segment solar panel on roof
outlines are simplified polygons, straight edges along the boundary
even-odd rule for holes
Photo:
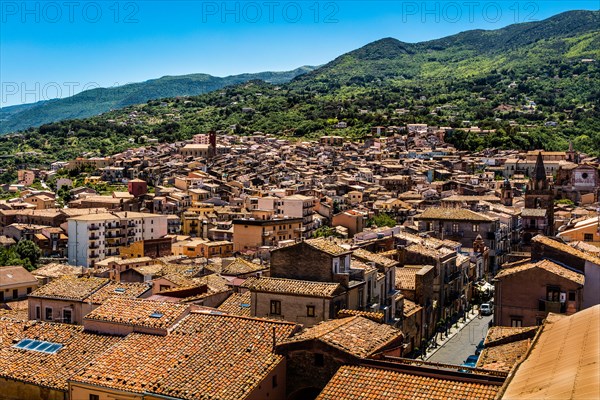
[[[13,347],[24,350],[35,351],[50,354],[54,354],[64,346],[61,344],[44,341],[31,339],[23,339],[13,346]]]

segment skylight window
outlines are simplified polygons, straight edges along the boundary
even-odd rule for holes
[[[35,351],[44,353],[49,354],[54,354],[64,346],[61,344],[31,339],[23,339],[13,346],[13,347],[24,350]]]
[[[117,293],[125,293],[126,289],[125,291],[125,288],[118,288],[114,289],[114,292]]]
[[[150,315],[151,318],[159,318],[163,317],[164,314],[160,312],[156,311],[151,314]]]
[[[246,303],[242,303],[240,304],[241,308],[249,308],[250,306],[250,304]]]

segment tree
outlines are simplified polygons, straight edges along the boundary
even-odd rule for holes
[[[397,225],[397,224],[396,220],[389,215],[385,213],[381,213],[371,218],[367,221],[367,226],[369,227],[374,226],[381,227],[385,226],[389,227],[393,227]]]
[[[22,240],[16,245],[15,250],[16,254],[20,257],[23,262],[23,265],[29,270],[35,269],[39,260],[41,256],[41,251],[39,247],[33,242],[29,240]]]
[[[312,234],[315,238],[322,237],[326,237],[335,236],[336,232],[334,228],[326,226],[322,226],[315,230],[316,231]]]

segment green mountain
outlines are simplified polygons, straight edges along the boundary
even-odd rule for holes
[[[0,110],[0,134],[11,132],[38,126],[46,123],[77,118],[86,118],[112,110],[156,99],[167,97],[192,96],[203,94],[223,87],[257,79],[276,84],[282,84],[288,82],[295,77],[314,69],[314,67],[304,66],[291,71],[275,72],[248,73],[224,77],[217,77],[206,74],[193,74],[178,76],[167,76],[157,79],[110,88],[97,88],[84,91],[71,97],[21,105],[5,107]]]
[[[8,154],[0,162],[0,167],[31,166],[84,154],[111,154],[131,146],[131,142],[143,143],[147,137],[167,142],[189,138],[193,134],[214,129],[248,135],[258,131],[289,137],[314,138],[324,134],[336,134],[356,138],[364,137],[373,125],[402,125],[408,123],[423,123],[454,128],[477,126],[490,132],[483,134],[454,129],[446,138],[460,149],[478,150],[486,147],[559,150],[566,149],[570,139],[578,151],[600,155],[600,11],[574,11],[561,14],[543,21],[519,24],[492,31],[469,31],[437,40],[411,44],[388,38],[377,41],[336,58],[328,64],[295,78],[289,83],[277,86],[261,81],[251,81],[223,88],[203,95],[150,101],[82,120],[68,120],[0,138],[0,154]],[[345,121],[348,128],[336,129],[337,121]]]

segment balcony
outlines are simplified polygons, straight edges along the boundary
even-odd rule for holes
[[[539,299],[538,306],[538,311],[557,313],[565,313],[566,311],[566,303],[562,303],[558,301],[550,301],[543,299]]]
[[[464,235],[464,231],[445,231],[444,234],[444,236],[451,237],[463,237]]]
[[[95,244],[91,244],[87,247],[90,249],[95,249],[99,248],[99,245]]]
[[[89,226],[88,227],[88,231],[97,231],[101,228],[99,226],[95,226],[91,225]]]
[[[444,284],[445,282],[446,284],[455,280],[460,277],[461,273],[460,271],[456,271],[447,275],[446,276],[444,280]]]

